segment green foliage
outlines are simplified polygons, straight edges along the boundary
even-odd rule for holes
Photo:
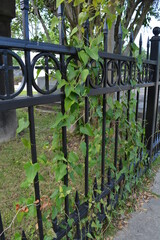
[[[25,118],[20,118],[22,119],[19,119],[17,131],[16,130],[17,134],[18,134],[22,132],[23,131],[28,128],[29,125],[29,121],[24,119]]]
[[[26,179],[21,185],[22,188],[26,188],[26,187],[30,186],[31,182],[32,184],[35,177],[40,169],[40,167],[38,163],[32,164],[31,162],[27,162],[24,166],[25,171],[26,175]]]
[[[85,86],[88,76],[92,76],[92,80],[98,79],[103,76],[100,70],[100,61],[98,51],[103,48],[102,39],[103,39],[102,30],[102,26],[97,27],[93,27],[93,34],[89,39],[89,45],[85,46],[85,40],[83,23],[89,18],[90,24],[94,22],[95,17],[99,16],[101,10],[103,16],[110,15],[107,21],[110,29],[116,17],[124,10],[116,1],[117,10],[116,14],[112,14],[108,9],[106,1],[93,1],[90,7],[84,0],[69,1],[69,3],[73,2],[75,7],[82,3],[82,10],[78,17],[78,26],[72,29],[69,33],[70,42],[81,48],[78,53],[78,58],[76,64],[73,59],[68,63],[65,79],[62,78],[62,74],[58,69],[55,73],[55,78],[58,82],[58,89],[63,89],[65,94],[65,102],[64,100],[65,113],[58,112],[51,128],[53,136],[50,148],[53,154],[53,159],[50,163],[45,154],[40,155],[38,159],[39,162],[34,164],[27,162],[24,167],[26,175],[26,180],[22,183],[22,187],[27,188],[32,184],[37,174],[40,170],[40,164],[45,165],[52,169],[55,186],[53,193],[48,197],[51,202],[49,209],[43,209],[43,219],[45,227],[48,231],[44,239],[48,240],[54,237],[51,223],[49,217],[55,218],[57,216],[61,217],[64,212],[63,205],[65,197],[70,194],[71,196],[75,193],[75,189],[64,185],[64,179],[68,171],[70,181],[74,182],[76,178],[81,179],[84,171],[84,166],[83,162],[86,155],[86,144],[84,141],[84,136],[88,136],[90,140],[89,143],[89,174],[100,177],[100,171],[96,170],[101,168],[102,134],[102,96],[93,97],[89,97],[90,111],[90,120],[86,123],[83,118],[84,98],[88,96],[90,88]],[[129,103],[129,120],[126,113],[128,108],[127,97],[127,93],[122,94],[120,101],[114,100],[112,96],[107,95],[106,130],[106,145],[105,154],[106,170],[109,166],[112,171],[112,176],[117,182],[122,174],[125,174],[125,180],[124,187],[130,194],[132,186],[135,184],[135,170],[134,165],[138,162],[140,153],[143,148],[143,157],[142,162],[146,161],[147,156],[142,138],[145,133],[140,123],[135,121],[135,116],[136,100],[134,92],[131,91],[131,95]],[[78,150],[68,149],[68,156],[63,155],[60,132],[63,126],[68,128],[78,123],[78,133],[81,138]],[[109,211],[113,208],[107,205],[102,199],[100,203],[95,203],[92,190],[88,195],[89,207],[92,213],[88,217],[87,221],[92,219],[92,226],[95,230],[96,239],[99,239],[100,233],[102,226],[97,218],[97,213],[99,213],[102,205]],[[115,135],[115,125],[119,123],[119,136],[118,159],[123,159],[123,169],[119,172],[113,161],[114,157]],[[29,126],[29,122],[22,118],[19,122],[17,133],[21,132]],[[55,29],[58,23],[57,17],[53,16],[50,24],[52,29]],[[140,71],[142,70],[142,64],[141,57],[137,57],[137,65]],[[20,212],[17,219],[20,223],[26,213]],[[30,145],[27,139],[22,139],[25,146],[30,149]],[[120,185],[115,185],[115,193],[120,192]],[[34,207],[29,209],[28,214],[34,215]],[[65,0],[56,0],[57,7]],[[132,43],[132,51],[137,51],[136,45]],[[89,181],[89,188],[91,189],[93,185],[93,181]],[[91,13],[91,6],[96,12],[94,16]],[[89,232],[87,238],[95,239]],[[72,225],[73,219],[68,220],[69,225]],[[81,39],[77,38],[77,34],[82,35]],[[125,33],[128,34],[128,30],[123,29]],[[111,194],[111,199],[114,199],[114,194]],[[98,189],[97,194],[102,193]],[[109,218],[107,211],[106,213],[107,218]],[[92,124],[92,119],[96,120]],[[70,237],[74,235],[70,232]],[[126,132],[128,137],[126,140]],[[103,2],[103,7],[100,6]],[[127,161],[124,160],[126,156]],[[41,181],[43,177],[38,180]]]

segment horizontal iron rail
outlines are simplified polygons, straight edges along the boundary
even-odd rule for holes
[[[6,100],[0,100],[0,111],[4,111],[9,110],[20,108],[34,106],[44,104],[60,102],[64,97],[63,93],[59,93],[57,94],[53,94],[40,96],[38,95],[31,97],[28,96],[24,97],[18,97],[14,99]]]
[[[0,100],[0,111],[12,110],[13,109],[26,107],[39,105],[44,104],[53,103],[61,101],[63,98],[64,100],[64,94],[62,93],[57,93],[59,94],[53,93],[55,94],[45,95],[36,95],[32,97],[27,96],[23,97],[19,96],[13,99],[5,100]],[[155,83],[153,82],[149,83],[146,83],[138,84],[134,86],[129,85],[125,85],[109,87],[104,88],[90,89],[88,96],[94,96],[103,94],[107,94],[117,92],[130,90],[138,88],[142,88],[155,86]],[[159,84],[160,86],[160,81]]]
[[[26,40],[17,39],[4,37],[0,37],[0,48],[4,48],[11,49],[27,51],[26,50],[32,51],[45,52],[52,52],[62,54],[72,55],[76,55],[77,53],[77,49],[73,47],[65,46],[61,45],[51,44],[39,42],[37,42]]]
[[[106,187],[105,187],[103,192],[96,197],[95,202],[99,202],[100,200],[104,198],[108,195],[109,195],[116,185],[120,183],[120,182],[124,180],[125,176],[123,173],[116,182],[113,178],[111,181],[111,183],[110,185],[106,184]],[[86,217],[88,212],[88,204],[86,201],[79,206],[79,211],[77,215],[77,211],[76,209],[73,213],[69,215],[69,219],[73,219],[75,224],[80,220]],[[53,239],[59,240],[63,237],[70,231],[72,227],[64,220],[59,224],[58,223],[59,229],[60,230],[56,233],[58,237]]]
[[[68,55],[77,55],[77,52],[81,50],[80,49],[73,47],[55,44],[44,43],[42,42],[37,42],[26,40],[11,38],[4,37],[0,37],[0,48],[4,48],[11,49],[27,51],[26,50],[32,51],[45,52],[52,52],[62,54],[62,53]],[[130,61],[135,62],[136,60],[134,57],[124,56],[123,55],[110,53],[99,51],[99,55],[102,59],[103,58],[115,60],[126,61]],[[151,60],[144,60],[143,63],[148,64],[157,65],[157,61]]]
[[[105,94],[118,92],[123,91],[131,90],[139,88],[151,87],[155,86],[155,83],[153,82],[149,82],[151,83],[141,83],[137,84],[134,86],[127,84],[128,85],[124,85],[109,87],[103,88],[91,89],[88,95],[90,96],[99,95]],[[159,84],[160,86],[160,83]]]
[[[100,200],[104,198],[110,194],[112,192],[116,185],[120,184],[124,179],[125,181],[125,174],[123,173],[116,182],[114,178],[111,179],[111,183],[108,185],[107,183],[105,186],[104,191],[95,198],[95,202],[100,202]],[[73,219],[75,224],[80,220],[86,217],[88,212],[88,205],[86,201],[79,206],[79,211],[77,215],[77,210],[76,210],[71,214],[69,215],[69,219]],[[56,240],[59,240],[63,238],[71,229],[72,227],[64,220],[59,224],[58,225],[57,238],[53,238]],[[148,165],[144,165],[144,168],[139,167],[142,170],[138,176],[136,177],[140,178],[143,174],[145,174],[148,168]],[[114,209],[118,203],[118,198],[119,198],[118,194],[116,194],[115,198],[116,199],[111,202],[111,205]],[[100,221],[101,222],[106,218],[105,214],[98,213],[98,218]],[[160,150],[159,152],[155,154],[155,155],[151,160],[153,163],[160,154]],[[134,164],[134,169],[136,169],[140,161],[140,159],[135,166]],[[82,239],[85,239],[85,234],[82,234]],[[89,232],[91,232],[91,227],[90,230]],[[133,187],[132,185],[131,187]]]
[[[136,59],[135,58],[130,56],[126,56],[118,54],[111,53],[99,51],[99,53],[98,51],[100,57],[106,59],[110,59],[114,60],[125,61],[136,62]],[[151,60],[143,60],[143,63],[154,65],[157,65],[157,61]]]

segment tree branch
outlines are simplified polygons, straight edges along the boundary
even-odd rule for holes
[[[48,42],[51,42],[51,37],[50,39],[49,33],[43,19],[40,14],[38,7],[35,5],[33,0],[31,0],[31,3],[33,7],[34,11],[41,23],[47,38]]]
[[[133,22],[132,23],[133,27],[135,24],[136,26],[133,30],[134,34],[133,39],[134,41],[137,36],[140,29],[143,24],[146,17],[146,15],[154,1],[155,0],[146,0],[148,1],[144,2],[143,1],[142,12],[139,17],[140,18],[135,18]],[[125,50],[125,54],[127,54],[129,52],[130,44],[128,44]]]
[[[118,43],[119,45],[118,41],[118,37],[116,36],[118,36],[119,26],[121,22],[122,13],[119,15],[118,16],[115,24],[115,28],[114,37],[115,43],[114,52],[116,53],[118,49]],[[122,0],[121,4],[120,5],[121,8],[124,4],[124,1],[126,0]]]
[[[136,8],[140,2],[144,2],[142,0],[138,0],[133,2],[133,0],[129,0],[127,8],[126,13],[124,24],[124,27],[127,28],[128,28],[130,21],[134,12]]]

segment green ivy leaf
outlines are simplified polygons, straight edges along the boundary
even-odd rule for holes
[[[17,216],[17,219],[18,223],[22,223],[21,222],[23,218],[25,213],[20,211]]]
[[[65,100],[65,111],[67,112],[75,102],[75,101],[71,99],[68,97],[66,97]]]
[[[29,125],[29,121],[24,119],[25,118],[20,118],[22,119],[19,119],[17,131],[16,130],[17,134],[18,134],[22,132],[23,130],[27,129]]]
[[[58,81],[58,85],[57,88],[59,89],[66,85],[67,83],[65,79],[62,79],[62,75],[60,71],[61,70],[57,70],[55,76],[55,80]]]
[[[67,115],[63,115],[60,111],[59,113],[57,113],[55,122],[52,126],[51,128],[55,128],[63,121],[67,118]]]
[[[56,198],[59,194],[59,189],[55,189],[55,190],[52,194],[50,198],[52,199]]]
[[[59,162],[54,170],[55,170],[55,178],[57,182],[63,178],[67,173],[67,165],[66,164],[61,162],[60,164]]]
[[[133,51],[134,52],[139,49],[135,43],[131,43],[131,47]]]
[[[85,82],[87,77],[89,74],[89,70],[88,69],[84,69],[81,73],[81,76],[82,82]]]
[[[78,28],[76,26],[74,29],[73,27],[72,33],[71,31],[70,37],[74,35],[78,30]]]
[[[88,14],[85,12],[81,12],[78,17],[78,24],[81,25],[88,19]]]
[[[45,235],[44,238],[44,240],[52,240],[53,238],[53,236],[49,236]]]
[[[70,82],[77,77],[77,75],[79,71],[77,70],[75,70],[75,68],[71,66],[68,66],[68,70],[67,77]],[[70,84],[69,86],[71,86]]]
[[[83,60],[84,65],[86,65],[88,63],[89,57],[85,52],[86,51],[82,50],[79,52],[78,53],[79,58],[82,62]]]
[[[122,112],[120,110],[116,110],[115,115],[115,120],[117,120],[120,116],[121,118]]]
[[[72,91],[73,90],[75,89],[71,86],[70,85],[66,85],[65,87],[65,91],[66,97],[70,97],[69,96]]]
[[[47,158],[45,154],[41,154],[38,158],[39,161],[46,164],[47,162]]]
[[[99,58],[98,51],[98,46],[94,46],[93,48],[85,47],[85,50],[87,54],[92,58],[90,59],[93,59],[97,61],[98,61],[98,56]]]
[[[114,109],[113,99],[114,98],[110,96],[110,97],[107,98],[107,103],[112,110]]]
[[[35,205],[31,205],[30,207],[29,205],[29,211],[27,215],[29,217],[35,217],[36,215],[36,209]]]
[[[87,237],[91,239],[93,239],[92,235],[89,233],[87,233]]]
[[[52,18],[51,23],[51,28],[53,29],[59,22],[58,18],[54,15]]]
[[[56,215],[57,217],[58,212],[56,207],[54,207],[56,206],[52,207],[52,219],[55,219]]]
[[[80,144],[80,148],[84,157],[86,156],[86,144],[83,140]]]
[[[84,2],[86,0],[74,0],[74,6],[78,6],[79,4]]]
[[[69,218],[68,221],[69,226],[72,227],[74,220],[73,218]]]
[[[31,147],[31,144],[29,140],[25,138],[21,138],[21,140],[24,146],[28,149],[32,148]]]
[[[14,238],[14,240],[21,240],[21,236],[20,233],[15,233]]]
[[[93,131],[91,128],[91,127],[88,123],[86,124],[85,125],[80,127],[80,132],[86,135],[90,136],[94,136]]]
[[[74,152],[70,152],[68,157],[68,161],[71,163],[77,162],[79,159],[78,155]]]
[[[25,164],[24,167],[27,179],[28,184],[29,183],[32,183],[36,175],[40,169],[40,167],[38,163],[33,164],[29,162]]]
[[[130,183],[129,181],[125,186],[126,190],[129,192],[131,192]]]
[[[60,4],[64,2],[64,0],[56,0],[56,7],[57,9],[60,5]]]
[[[57,88],[59,89],[66,85],[67,84],[66,80],[62,79],[61,79],[59,83],[58,81],[58,85]]]
[[[29,187],[30,185],[31,184],[27,181],[23,181],[21,184],[21,188],[24,189]]]
[[[82,176],[83,170],[83,168],[81,164],[78,164],[78,165],[74,167],[74,170],[78,176]]]

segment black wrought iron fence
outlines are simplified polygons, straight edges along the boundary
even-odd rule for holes
[[[116,101],[120,102],[122,93],[125,93],[127,108],[127,122],[130,123],[130,105],[132,90],[134,89],[136,93],[135,121],[137,122],[140,114],[142,128],[145,128],[145,134],[142,138],[141,141],[146,143],[149,158],[147,158],[148,163],[145,168],[155,159],[159,152],[160,143],[159,124],[159,82],[160,46],[159,27],[153,30],[154,35],[151,39],[151,52],[150,50],[149,39],[147,43],[147,58],[142,61],[142,71],[139,71],[136,60],[132,55],[132,49],[129,56],[124,56],[121,54],[122,46],[122,30],[119,31],[119,54],[107,53],[107,23],[104,26],[104,51],[99,51],[99,56],[102,60],[100,64],[101,70],[100,78],[93,82],[91,76],[88,76],[85,84],[89,89],[89,93],[84,97],[85,105],[85,120],[86,125],[90,121],[89,116],[90,109],[89,104],[89,100],[94,96],[102,96],[102,131],[101,154],[101,174],[99,179],[95,178],[93,186],[93,198],[95,202],[101,202],[99,213],[97,215],[99,221],[101,222],[106,219],[106,210],[101,200],[106,198],[107,206],[111,204],[114,208],[118,201],[120,190],[115,194],[115,188],[118,184],[121,188],[126,176],[123,172],[116,181],[112,175],[110,166],[106,168],[107,157],[106,154],[106,126],[107,96],[113,92]],[[78,51],[81,50],[73,47],[64,46],[64,23],[63,19],[64,15],[62,5],[59,8],[59,15],[62,20],[59,25],[60,37],[60,44],[58,45],[29,41],[28,16],[28,1],[21,1],[21,8],[23,13],[24,33],[24,40],[0,37],[0,73],[3,78],[5,89],[0,95],[0,111],[15,109],[26,107],[28,108],[32,163],[37,163],[37,156],[35,132],[34,107],[36,105],[60,102],[62,115],[66,113],[64,108],[65,95],[63,87],[59,93],[57,90],[57,82],[52,86],[48,78],[50,69],[53,71],[60,70],[63,79],[67,79],[66,75],[68,64],[71,59],[78,59]],[[85,135],[86,152],[84,162],[85,167],[84,176],[84,200],[80,203],[78,191],[75,194],[75,210],[70,213],[69,206],[70,204],[69,195],[66,196],[64,203],[65,208],[64,219],[60,221],[57,217],[52,220],[53,229],[57,237],[53,239],[69,238],[67,234],[69,233],[72,227],[67,220],[73,219],[72,225],[75,225],[74,235],[74,239],[87,239],[87,233],[92,233],[92,220],[87,222],[81,226],[81,220],[87,217],[89,213],[89,203],[87,199],[89,191],[89,170],[90,166],[89,159],[89,146],[90,138],[86,133]],[[114,135],[114,152],[113,159],[115,171],[118,173],[123,169],[123,159],[118,157],[120,128],[121,119],[117,118],[114,126],[115,130]],[[11,94],[8,76],[9,72],[18,68],[8,64],[9,57],[14,58],[17,62],[22,73],[22,80],[18,88]],[[39,239],[44,239],[43,223],[40,202],[40,191],[39,176],[37,174],[34,180],[35,200],[39,202],[36,207],[38,224]],[[44,67],[38,64],[40,59],[44,59],[45,82],[43,87],[38,86],[34,73],[34,69],[41,69]],[[62,148],[65,159],[68,157],[67,134],[66,126],[62,126]],[[142,173],[140,165],[143,153],[143,148],[137,154],[139,161],[134,164],[135,173],[135,177],[139,177]],[[1,216],[0,218],[0,239],[4,240],[6,226],[3,226]],[[89,22],[87,21],[84,27],[85,31],[86,45],[88,44],[89,36],[88,26]],[[64,178],[64,183],[67,187],[69,183],[68,177],[69,172],[69,168]],[[26,96],[19,96],[26,85],[27,91]],[[25,59],[22,59],[16,52],[17,50],[24,53]],[[139,50],[139,54],[141,54],[142,48],[142,40],[140,37]],[[22,234],[22,239],[28,239],[23,229]],[[31,52],[35,53],[35,57],[31,60]],[[126,134],[125,138],[128,142],[128,133],[126,129]],[[124,154],[124,160],[127,161],[127,154]],[[132,45],[133,40],[131,35],[130,41]],[[114,193],[114,198],[111,198],[111,193]],[[97,190],[100,183],[100,191]],[[134,79],[134,86],[132,81]]]

